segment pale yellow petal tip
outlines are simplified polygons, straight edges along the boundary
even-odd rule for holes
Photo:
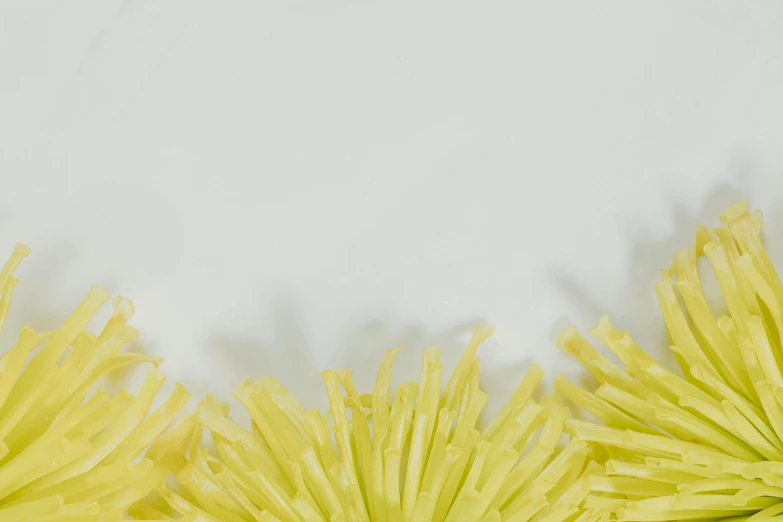
[[[661,280],[659,285],[664,285],[671,284],[676,276],[678,271],[676,265],[672,265],[660,271]]]
[[[277,391],[284,390],[283,386],[275,377],[268,375],[259,378],[251,381],[252,386],[254,387],[266,389],[272,391]]]
[[[141,332],[138,328],[131,326],[126,325],[123,329],[123,334],[125,339],[129,341],[139,339],[141,336]]]
[[[687,265],[691,258],[691,254],[690,249],[686,248],[681,248],[676,250],[673,256],[673,261],[674,265],[668,270],[678,270],[680,265]]]
[[[338,381],[339,379],[339,374],[338,370],[334,369],[333,369],[322,370],[321,375],[322,379],[325,381],[329,380],[333,380]]]
[[[545,373],[541,366],[536,363],[530,363],[527,368],[527,374],[535,377],[539,379],[543,377],[544,373]]]
[[[159,383],[161,384],[166,381],[166,375],[161,371],[157,369],[152,370],[148,371],[146,377],[146,381],[153,383]],[[158,359],[160,358],[155,358]]]
[[[404,346],[397,346],[397,347],[389,349],[384,350],[384,355],[391,358],[395,358],[398,354],[404,350]]]
[[[220,401],[214,393],[207,393],[204,400],[199,403],[197,407],[197,411],[203,411],[203,408],[207,408],[211,411],[221,414],[226,418],[230,412],[230,405],[228,402]]]
[[[724,212],[720,214],[720,221],[725,224],[728,225],[740,219],[748,214],[748,200],[744,200],[736,203]]]
[[[696,234],[694,244],[694,250],[696,257],[700,256],[706,252],[704,252],[705,246],[713,242],[714,242],[714,238],[710,232],[708,228],[701,224],[698,224],[696,228]]]
[[[32,251],[32,249],[28,246],[22,243],[16,243],[14,247],[14,254],[21,256],[25,256],[29,255]]]
[[[573,341],[581,339],[581,335],[578,329],[574,324],[563,329],[556,339],[555,345],[558,349],[572,353],[576,353],[573,349]]]
[[[192,395],[188,389],[184,385],[179,382],[175,382],[175,389],[174,393],[181,396],[185,402],[189,401],[192,397]]]
[[[127,319],[132,318],[135,314],[135,308],[132,301],[128,298],[121,296],[117,296],[112,299],[112,307],[116,315],[120,315]]]
[[[92,286],[88,295],[88,299],[94,299],[97,301],[107,302],[110,298],[110,294],[105,288],[98,284]]]
[[[489,325],[478,325],[473,328],[472,336],[475,341],[479,343],[483,342],[494,334],[495,330],[493,326]]]
[[[606,344],[616,341],[618,341],[628,334],[625,332],[619,332],[615,327],[608,315],[603,315],[598,321],[596,325],[588,330],[590,334],[591,334],[602,342]]]
[[[720,244],[719,241],[713,240],[703,245],[702,248],[703,253],[709,257],[710,257],[712,253],[716,248],[720,248]]]

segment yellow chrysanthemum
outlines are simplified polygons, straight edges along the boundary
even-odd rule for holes
[[[0,522],[108,522],[120,520],[127,507],[161,484],[168,473],[182,465],[186,441],[190,439],[195,426],[193,419],[183,421],[152,445],[143,459],[137,459],[169,424],[189,398],[188,392],[178,385],[169,400],[151,415],[147,414],[164,378],[158,370],[150,371],[137,397],[123,391],[112,397],[103,389],[93,389],[97,379],[117,369],[141,362],[158,364],[161,359],[134,353],[118,353],[125,344],[138,336],[138,330],[126,324],[133,312],[132,302],[123,298],[115,299],[113,314],[100,334],[95,335],[85,330],[88,323],[110,297],[102,288],[94,287],[76,310],[58,330],[40,333],[24,327],[16,345],[0,357]],[[5,319],[16,283],[13,272],[30,250],[18,244],[11,258],[0,272],[0,328]]]
[[[253,418],[250,432],[228,420],[228,407],[211,396],[198,406],[197,420],[211,433],[217,457],[201,448],[200,434],[191,442],[190,463],[177,473],[178,488],[159,488],[159,495],[135,504],[130,513],[139,519],[168,520],[181,517],[189,521],[222,522],[280,521],[285,522],[526,522],[597,521],[601,514],[579,508],[587,494],[587,473],[596,469],[586,442],[574,440],[563,448],[558,446],[568,413],[553,394],[540,404],[530,398],[543,373],[533,365],[507,404],[483,432],[476,427],[488,395],[479,389],[478,346],[492,331],[488,328],[478,328],[442,392],[440,349],[425,349],[420,381],[402,384],[391,394],[392,364],[398,349],[385,352],[372,394],[358,394],[349,371],[325,371],[323,376],[331,409],[324,415],[317,410],[307,411],[272,377],[243,382],[235,394]]]
[[[694,256],[686,250],[676,253],[673,266],[664,272],[656,290],[675,355],[683,376],[664,368],[637,345],[626,332],[618,332],[606,317],[591,332],[620,359],[623,369],[592,348],[573,327],[565,331],[559,339],[559,346],[576,356],[601,383],[593,394],[560,377],[556,385],[560,392],[601,420],[605,425],[573,420],[567,424],[576,441],[598,444],[606,450],[605,475],[590,476],[586,506],[602,510],[621,521],[664,521],[697,520],[768,521],[783,520],[783,286],[759,238],[763,221],[761,212],[748,212],[747,203],[739,203],[721,216],[722,226],[711,235],[703,226],[698,229]],[[717,319],[706,299],[695,261],[703,254],[710,261],[725,301],[725,310]]]

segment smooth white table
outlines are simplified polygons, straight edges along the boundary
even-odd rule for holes
[[[534,358],[548,370],[577,375],[580,368],[552,348],[555,333],[570,322],[588,328],[604,311],[654,352],[666,347],[652,287],[676,248],[689,245],[697,220],[715,223],[720,210],[745,196],[766,211],[771,251],[783,262],[783,2],[737,2],[434,2],[126,0],[1,1],[0,8],[0,232],[6,253],[20,239],[35,249],[21,271],[14,310],[2,343],[8,347],[22,321],[43,329],[63,319],[94,281],[134,299],[144,348],[167,356],[166,371],[200,396],[209,391],[226,396],[243,377],[273,373],[309,404],[321,404],[319,369],[340,365],[353,368],[358,385],[370,387],[382,349],[405,343],[396,379],[417,379],[421,347],[441,344],[447,364],[453,363],[473,324],[487,320],[498,328],[483,351],[485,387],[500,400],[515,385],[525,364]]]

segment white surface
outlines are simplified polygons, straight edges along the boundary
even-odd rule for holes
[[[207,391],[229,392],[242,377],[273,373],[308,401],[319,387],[318,368],[351,365],[363,387],[370,384],[382,349],[404,342],[409,348],[396,376],[415,379],[421,347],[439,343],[453,362],[471,324],[487,319],[498,328],[483,352],[487,388],[506,391],[516,383],[522,365],[533,357],[548,370],[576,368],[552,348],[553,333],[571,321],[587,328],[605,311],[650,347],[663,333],[650,287],[676,247],[688,245],[696,219],[713,220],[724,207],[743,196],[767,211],[772,249],[783,254],[783,145],[783,2],[752,2],[212,2],[188,0],[94,0],[34,2],[1,0],[0,16],[0,230],[7,252],[18,239],[35,249],[22,271],[12,326],[24,320],[42,329],[62,319],[94,281],[134,299],[145,348],[167,356],[166,371],[200,396]]]

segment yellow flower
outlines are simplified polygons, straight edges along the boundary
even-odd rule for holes
[[[597,467],[585,442],[573,441],[561,449],[558,445],[566,423],[567,410],[553,394],[539,404],[530,397],[544,372],[533,364],[508,403],[483,432],[477,428],[478,419],[488,395],[480,390],[477,348],[491,333],[491,328],[478,328],[442,392],[440,349],[425,349],[420,380],[391,389],[392,363],[399,349],[385,352],[372,394],[360,394],[355,388],[349,370],[323,372],[330,408],[324,415],[317,410],[306,411],[284,387],[271,377],[243,382],[234,394],[251,414],[252,430],[243,429],[228,419],[228,406],[210,396],[198,406],[197,420],[211,435],[217,457],[202,449],[200,431],[190,445],[190,462],[177,473],[177,489],[159,488],[159,495],[135,504],[130,513],[138,519],[167,520],[180,517],[190,521],[221,522],[281,521],[286,522],[471,522],[530,521],[551,522],[600,520],[600,513],[579,508],[586,496],[589,472]]]
[[[556,388],[605,424],[568,420],[568,430],[576,440],[600,446],[606,453],[605,474],[588,478],[590,493],[584,506],[599,509],[621,521],[736,520],[778,520],[783,511],[783,331],[783,287],[759,237],[764,219],[759,211],[749,212],[745,202],[736,205],[721,216],[723,226],[712,233],[699,226],[694,254],[684,249],[675,255],[673,266],[664,271],[656,290],[680,373],[667,369],[642,350],[626,332],[618,332],[606,317],[591,332],[619,358],[619,366],[590,346],[573,327],[563,332],[558,345],[577,357],[601,384],[593,394],[560,377]],[[706,298],[695,263],[704,254],[716,275],[725,302],[717,318]]]
[[[5,522],[108,522],[120,520],[129,505],[142,498],[162,483],[166,475],[183,464],[183,443],[191,438],[195,423],[193,419],[185,420],[152,444],[142,459],[137,458],[161,434],[189,398],[189,394],[179,385],[165,404],[147,417],[151,404],[165,378],[158,370],[150,371],[137,397],[123,391],[112,397],[103,389],[94,389],[96,381],[110,372],[129,365],[146,362],[158,365],[161,359],[140,354],[118,352],[124,345],[138,336],[138,331],[126,323],[133,313],[132,302],[123,298],[114,299],[114,312],[98,336],[85,330],[88,323],[109,298],[105,290],[95,286],[84,300],[58,330],[44,333],[23,327],[17,344],[0,357],[0,521]],[[0,272],[0,329],[5,320],[17,281],[12,274],[30,249],[18,244],[12,256]]]

